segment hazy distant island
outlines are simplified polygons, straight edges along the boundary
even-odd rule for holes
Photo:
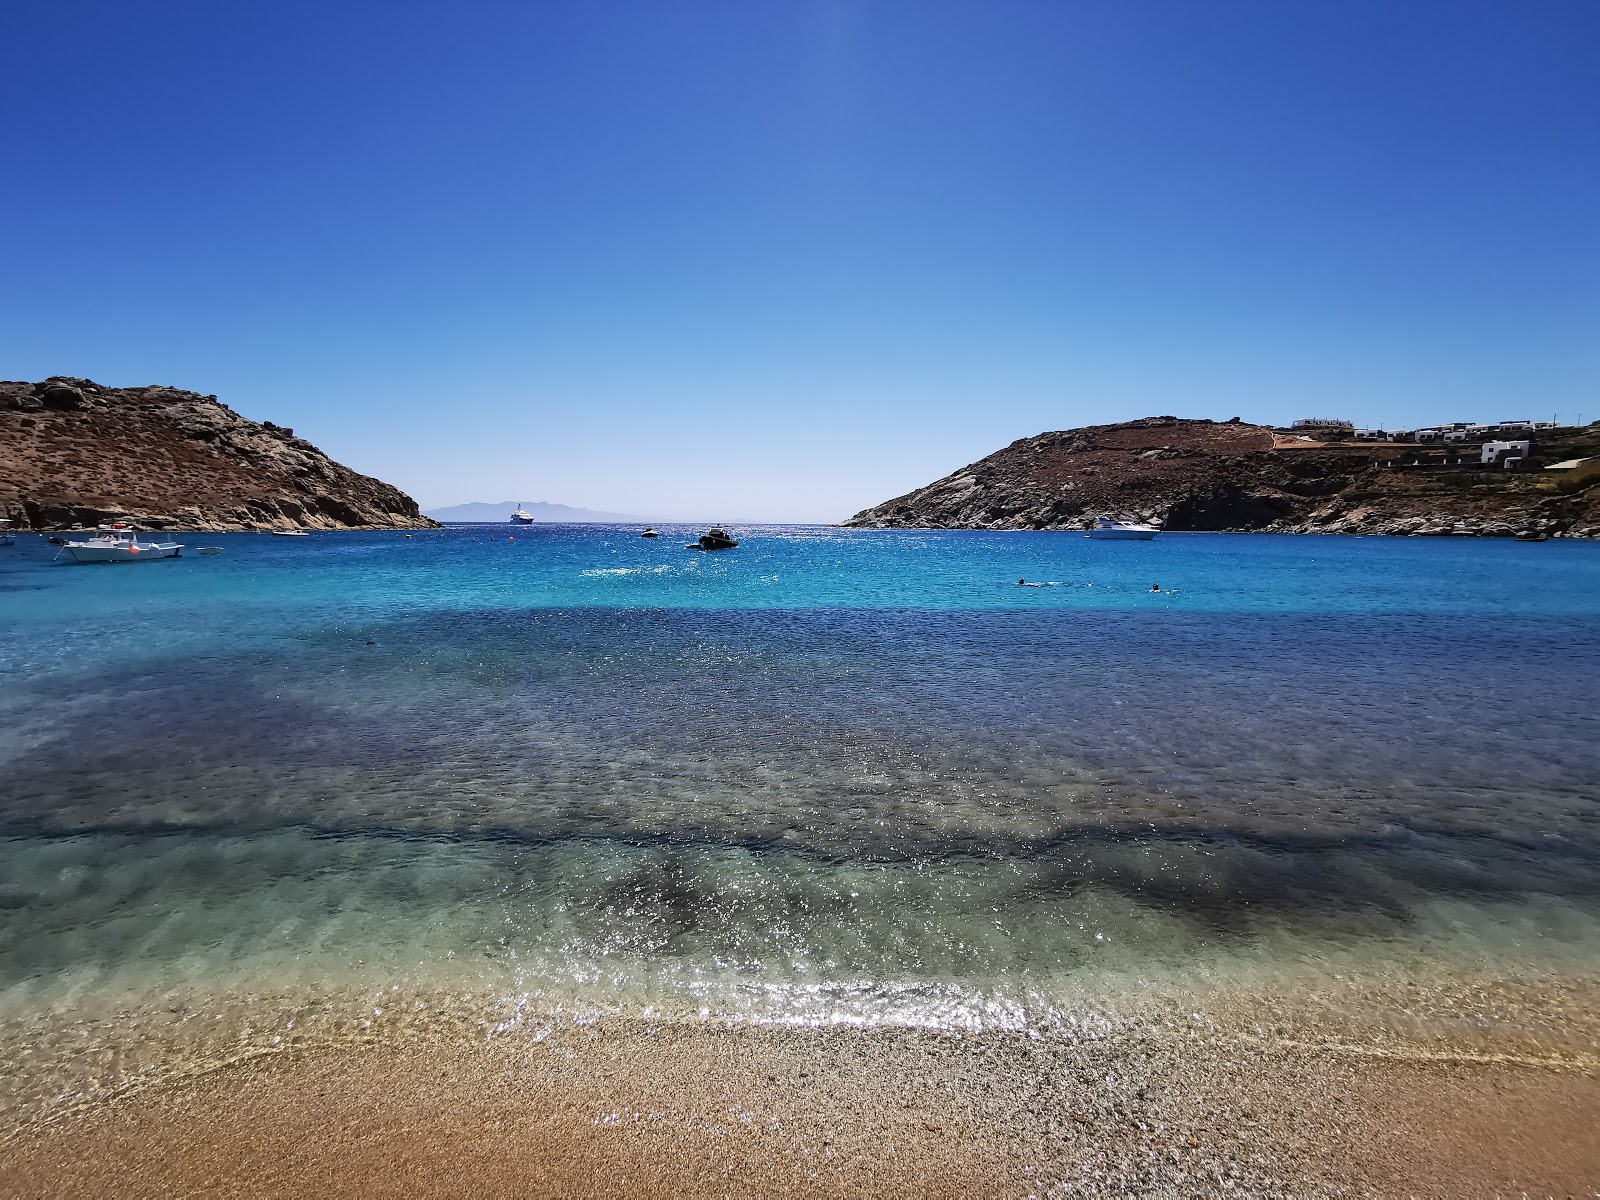
[[[471,502],[426,510],[425,516],[441,522],[476,523],[507,523],[512,511],[519,507],[532,516],[537,523],[641,523],[647,519],[635,515],[607,512],[549,502],[521,502],[508,500],[499,502]]]
[[[38,382],[0,382],[0,516],[19,528],[45,530],[91,526],[106,520],[129,520],[151,529],[194,530],[430,528],[437,523],[420,513],[416,501],[393,486],[345,467],[287,428],[243,418],[215,397],[163,386],[112,389],[85,379],[57,376]]]
[[[1457,422],[1421,430],[1356,429],[1346,422],[1308,420],[1286,427],[1163,416],[1040,434],[1014,443],[927,486],[860,512],[843,524],[863,528],[1080,529],[1100,515],[1160,522],[1167,530],[1377,534],[1600,537],[1600,423],[1582,427],[1520,421],[1491,425]]]

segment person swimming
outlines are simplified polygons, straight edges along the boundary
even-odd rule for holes
[[[1040,587],[1047,586],[1043,583],[1037,582],[1029,582],[1024,578],[1020,578],[1017,582],[1017,586],[1032,587]]]
[[[1153,583],[1151,588],[1149,590],[1153,593],[1158,593],[1162,590],[1159,583]]]

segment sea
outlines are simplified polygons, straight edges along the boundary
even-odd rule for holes
[[[429,531],[193,535],[181,560],[68,566],[40,536],[0,549],[0,1096],[10,1120],[117,1088],[172,1059],[448,1025],[481,1036],[541,1036],[564,1022],[619,1017],[795,1026],[906,1026],[954,1031],[1104,1030],[1140,1013],[1266,1029],[1264,1014],[1344,1039],[1593,1057],[1600,928],[1600,543],[1168,533],[1151,542],[1096,541],[1071,532],[870,531],[811,526],[739,526],[737,550],[688,550],[700,528],[573,525],[461,526]]]

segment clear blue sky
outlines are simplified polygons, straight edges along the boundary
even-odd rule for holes
[[[5,22],[0,376],[85,375],[113,385],[161,382],[217,394],[247,415],[291,425],[339,459],[403,486],[424,503],[537,498],[661,517],[832,520],[939,476],[1022,435],[1155,413],[1271,420],[1326,413],[1371,423],[1600,413],[1600,1],[1107,0],[1028,3],[850,0],[509,3],[53,3],[10,5]]]

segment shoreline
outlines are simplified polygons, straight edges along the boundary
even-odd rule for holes
[[[1600,1142],[1591,1135],[1600,1104],[1600,1071],[1373,1054],[1319,1045],[1259,1045],[1163,1030],[1072,1041],[1019,1033],[970,1035],[880,1027],[807,1029],[671,1024],[609,1018],[532,1038],[326,1044],[238,1059],[90,1104],[7,1138],[4,1195],[157,1195],[189,1190],[270,1195],[447,1194],[467,1186],[484,1195],[1098,1195],[1153,1194],[1438,1195],[1576,1192],[1600,1177]]]

